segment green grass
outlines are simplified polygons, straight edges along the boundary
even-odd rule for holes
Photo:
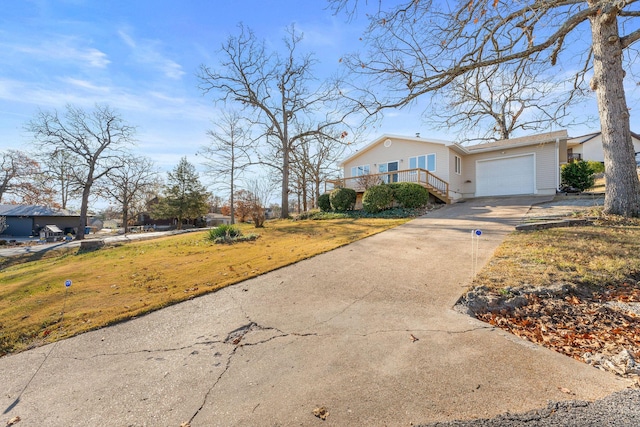
[[[264,228],[256,229],[246,224],[238,226],[245,235],[256,232],[261,236],[257,240],[226,245],[215,244],[207,240],[207,232],[197,232],[147,241],[129,243],[84,253],[74,249],[30,256],[37,259],[31,261],[26,256],[20,259],[5,260],[0,276],[0,355],[22,350],[128,319],[195,296],[204,294],[333,249],[404,223],[408,219],[363,219],[344,218],[325,221],[274,221],[266,223]],[[64,280],[72,280],[72,286],[66,290]]]

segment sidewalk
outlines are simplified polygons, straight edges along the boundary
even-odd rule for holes
[[[490,258],[495,248],[540,198],[481,199],[447,206],[399,227],[200,298],[178,304],[137,319],[23,353],[0,359],[0,373],[4,386],[0,401],[4,419],[21,416],[21,426],[143,426],[178,426],[187,421],[191,426],[356,425],[400,426],[456,419],[491,417],[508,411],[520,412],[546,406],[547,400],[594,400],[629,386],[629,382],[508,334],[450,309],[471,282],[473,268],[471,230],[483,230],[478,245],[478,269]],[[325,422],[313,415],[314,409],[324,407],[329,412]]]

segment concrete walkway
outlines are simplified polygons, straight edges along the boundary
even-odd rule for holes
[[[223,290],[164,309],[137,319],[30,351],[0,359],[0,411],[5,411],[0,422],[19,415],[22,426],[179,426],[186,421],[195,426],[383,425],[401,426],[447,420],[489,417],[508,411],[517,412],[545,406],[548,400],[598,399],[626,387],[631,383],[562,355],[524,341],[450,309],[472,279],[471,230],[484,231],[478,242],[478,269],[490,258],[495,248],[540,198],[479,199],[448,206],[394,229]],[[324,423],[311,412],[323,406],[329,413]]]

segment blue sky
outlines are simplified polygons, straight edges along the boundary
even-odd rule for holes
[[[270,44],[278,48],[286,26],[292,23],[305,34],[302,49],[314,53],[320,63],[317,69],[318,77],[327,76],[337,69],[340,56],[355,48],[364,27],[364,20],[347,23],[344,16],[333,16],[325,1],[267,0],[222,1],[190,0],[184,1],[152,0],[105,1],[89,0],[23,0],[4,3],[0,23],[0,148],[28,148],[29,136],[23,129],[24,125],[39,110],[61,110],[69,103],[90,109],[97,103],[106,103],[120,112],[124,119],[137,127],[138,150],[153,158],[165,170],[171,169],[184,154],[196,164],[195,152],[208,141],[205,134],[215,116],[215,110],[210,97],[204,96],[197,87],[196,73],[200,64],[217,65],[217,52],[229,34],[237,34],[237,25],[241,22]],[[416,124],[407,128],[406,121],[398,121],[402,126],[373,131],[412,134],[419,131]],[[394,113],[386,120],[391,124]]]
[[[214,65],[218,63],[217,51],[229,34],[237,34],[237,24],[242,22],[272,46],[279,47],[286,26],[293,23],[306,35],[301,48],[313,53],[320,62],[316,75],[323,78],[335,71],[341,56],[358,48],[359,39],[365,27],[364,14],[360,12],[360,18],[348,23],[344,15],[334,16],[324,0],[126,0],[20,0],[4,2],[0,22],[0,150],[10,148],[28,149],[29,137],[22,127],[39,110],[61,110],[69,103],[90,109],[97,103],[106,103],[120,112],[126,121],[138,127],[138,150],[156,161],[163,170],[170,170],[184,154],[195,164],[198,160],[195,154],[208,140],[205,133],[215,116],[215,110],[210,97],[204,96],[197,87],[196,71],[201,64]],[[369,139],[384,133],[413,135],[419,131],[422,136],[452,140],[453,136],[429,130],[420,120],[421,106],[387,113],[385,119],[368,133]],[[569,130],[573,136],[592,131],[583,127]],[[595,98],[580,109],[595,111]],[[638,102],[634,99],[627,99],[632,107]]]

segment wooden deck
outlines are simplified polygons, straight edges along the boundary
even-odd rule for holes
[[[327,180],[327,184],[331,185],[335,188],[340,187],[344,187],[354,189],[357,193],[362,193],[369,187],[383,183],[411,182],[420,184],[428,190],[433,196],[450,205],[451,201],[448,195],[448,191],[449,183],[441,179],[425,169],[409,169],[405,170],[395,171],[386,173],[372,174],[355,177]],[[329,189],[325,186],[325,190]]]

